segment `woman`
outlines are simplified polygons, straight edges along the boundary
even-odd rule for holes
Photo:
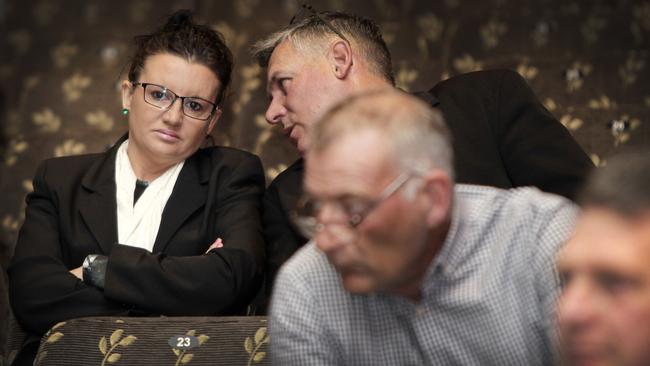
[[[28,196],[25,222],[20,231],[14,257],[9,270],[11,303],[16,317],[26,330],[37,336],[59,321],[84,316],[149,314],[180,315],[221,315],[242,313],[259,287],[264,248],[259,217],[259,199],[264,187],[263,172],[258,158],[245,152],[223,147],[199,148],[209,135],[221,115],[221,103],[230,80],[232,57],[220,34],[207,27],[194,24],[188,12],[177,12],[156,33],[136,38],[136,49],[127,80],[122,83],[123,115],[128,116],[129,132],[105,153],[50,159],[41,164],[34,179],[34,191]]]

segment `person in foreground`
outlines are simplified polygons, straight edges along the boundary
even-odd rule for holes
[[[650,152],[631,154],[624,154],[610,159],[606,167],[594,173],[589,180],[580,200],[584,209],[579,218],[575,231],[558,257],[558,271],[563,283],[563,289],[558,306],[557,315],[561,333],[562,353],[566,365],[583,366],[635,366],[650,365]]]
[[[397,91],[384,91],[355,96],[335,107],[313,126],[306,158],[305,183],[306,196],[295,222],[312,241],[299,250],[279,271],[270,308],[271,357],[274,364],[283,365],[550,365],[554,361],[552,312],[558,284],[554,266],[555,254],[570,232],[577,207],[569,200],[530,187],[506,190],[483,186],[455,184],[450,136],[440,114],[416,98]]]
[[[225,147],[201,148],[220,117],[224,94],[230,80],[232,57],[220,34],[205,26],[194,24],[188,11],[180,11],[171,16],[164,26],[152,34],[138,37],[127,80],[122,83],[123,114],[128,115],[128,132],[109,150],[103,153],[50,159],[40,165],[33,180],[34,191],[27,196],[26,214],[9,271],[11,306],[21,325],[36,337],[56,323],[74,317],[109,315],[222,315],[243,313],[261,284],[264,247],[259,211],[264,179],[260,159],[248,153]]]
[[[438,83],[431,90],[416,94],[431,106],[442,112],[453,137],[454,163],[456,182],[508,188],[533,185],[542,190],[572,198],[593,166],[590,160],[562,124],[547,111],[520,75],[511,70],[490,70],[459,75]],[[380,89],[394,89],[391,56],[377,25],[367,18],[339,12],[317,13],[307,7],[285,28],[256,43],[253,52],[260,65],[267,68],[267,92],[270,100],[266,114],[268,123],[280,126],[302,155],[309,149],[309,131],[314,122],[335,104],[355,94]],[[267,278],[269,290],[278,269],[293,253],[307,241],[292,225],[289,216],[302,192],[304,161],[300,158],[269,184],[264,197],[264,225],[268,262]]]

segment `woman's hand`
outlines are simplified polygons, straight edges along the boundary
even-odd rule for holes
[[[210,246],[206,251],[206,255],[210,250],[223,247],[223,243],[221,238],[217,238]]]
[[[78,267],[69,271],[69,272],[75,276],[79,279],[83,281],[82,266]]]

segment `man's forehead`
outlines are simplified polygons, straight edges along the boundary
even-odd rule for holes
[[[278,44],[274,49],[269,59],[268,68],[267,67],[268,76],[270,77],[272,73],[283,67],[296,64],[301,59],[297,50],[289,39],[286,39]]]
[[[389,146],[385,143],[383,134],[372,130],[364,130],[357,132],[350,133],[338,138],[322,150],[308,153],[306,157],[306,167],[305,184],[307,189],[333,191],[349,188],[353,190],[368,188],[372,189],[375,185],[382,186],[383,178],[390,179],[395,168],[393,160],[389,152]]]
[[[645,218],[627,218],[612,212],[602,209],[586,209],[581,216],[577,224],[575,232],[567,242],[558,259],[560,266],[577,266],[590,264],[596,266],[620,266],[622,270],[627,266],[632,270],[636,263],[650,269],[645,263],[650,262],[650,216]]]
[[[644,214],[634,215],[624,215],[608,208],[597,206],[588,206],[584,208],[576,226],[578,231],[587,234],[595,236],[608,236],[617,234],[621,235],[650,236],[650,212]]]

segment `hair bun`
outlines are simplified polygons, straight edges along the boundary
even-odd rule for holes
[[[174,31],[180,29],[189,24],[193,24],[192,14],[191,10],[183,9],[175,12],[169,17],[167,23],[164,25],[163,30],[168,31]]]

